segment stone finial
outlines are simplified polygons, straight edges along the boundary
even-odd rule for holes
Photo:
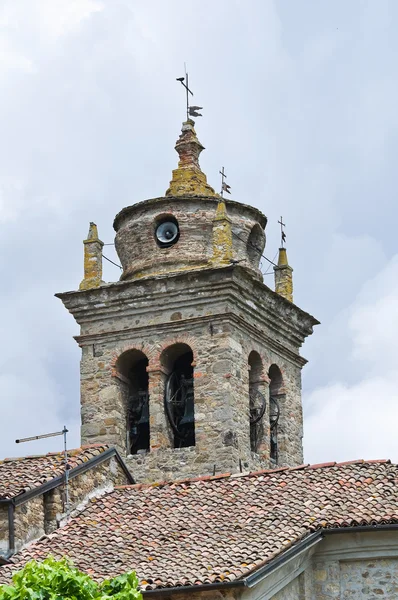
[[[293,269],[289,266],[288,261],[287,255],[286,248],[280,248],[279,250],[278,265],[274,267],[275,286],[275,290],[277,293],[291,302],[293,302],[293,279],[292,275]]]
[[[206,175],[201,171],[199,163],[199,156],[204,148],[197,138],[193,120],[189,119],[182,124],[182,131],[175,147],[179,157],[178,169],[173,170],[170,186],[166,192],[165,196],[216,196],[214,189],[208,184]]]
[[[85,290],[99,287],[102,282],[102,249],[104,244],[98,237],[97,225],[91,221],[87,239],[83,241],[84,245],[84,277],[79,287],[80,290]]]
[[[231,220],[227,214],[225,202],[224,200],[220,200],[217,206],[215,217],[213,220],[213,252],[212,263],[216,266],[223,266],[231,263],[232,255],[232,239]]]

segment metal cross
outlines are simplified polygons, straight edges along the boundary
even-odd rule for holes
[[[222,181],[221,190],[221,197],[223,197],[223,193],[224,191],[228,193],[230,193],[230,187],[225,181],[225,180],[227,177],[226,173],[225,175],[224,167],[223,166],[221,171],[218,172],[221,174]]]
[[[185,75],[186,76],[175,79],[178,81],[182,84],[186,91],[186,108],[187,120],[189,120],[189,95],[190,93],[193,97],[193,92],[189,89],[188,80],[188,74],[185,67],[184,63]]]
[[[191,117],[198,117],[203,115],[197,111],[202,109],[203,107],[191,105],[190,107],[189,103],[189,93],[193,96],[193,92],[189,89],[188,78],[188,74],[186,70],[185,64],[184,62],[185,76],[176,79],[182,84],[186,91],[186,107],[187,121]]]
[[[280,221],[278,221],[281,227],[281,245],[282,249],[284,247],[284,243],[286,240],[286,235],[283,228],[286,226],[283,222],[283,219],[281,215]]]

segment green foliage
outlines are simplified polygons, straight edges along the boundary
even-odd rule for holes
[[[12,576],[13,585],[0,585],[0,600],[121,600],[142,600],[142,595],[138,589],[138,579],[133,571],[114,578],[106,580],[100,584],[92,580],[88,575],[81,572],[73,566],[71,562],[64,558],[60,562],[51,557],[41,562],[31,561],[25,565],[22,570]]]

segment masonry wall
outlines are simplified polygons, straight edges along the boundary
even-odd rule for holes
[[[45,493],[35,497],[22,504],[16,506],[14,518],[15,536],[15,545],[17,552],[27,543],[53,531],[58,527],[59,523],[65,512],[65,497],[64,484]],[[69,494],[71,511],[87,498],[93,492],[116,485],[128,484],[126,476],[115,457],[111,457],[98,465],[69,480]],[[0,507],[0,550],[5,554],[8,550],[8,527],[7,508]]]
[[[15,508],[14,518],[15,538],[15,550],[19,550],[26,544],[40,537],[45,534],[44,521],[44,515],[43,496],[39,496],[34,498],[33,498],[24,504],[20,505]]]
[[[378,558],[344,561],[333,560],[315,563],[313,569],[313,591],[311,600],[343,600],[350,599],[372,600],[379,598],[391,599],[398,598],[398,558]]]
[[[147,200],[125,208],[116,216],[114,224],[116,232],[115,244],[123,270],[122,279],[138,279],[149,275],[156,276],[170,272],[194,270],[211,264],[213,257],[213,244],[214,222],[219,201],[219,197],[197,198],[170,197]],[[255,276],[261,277],[259,268],[260,258],[265,242],[264,228],[266,223],[266,217],[255,208],[236,202],[225,200],[228,216],[233,230],[231,254],[235,260],[243,261]],[[177,220],[180,232],[178,243],[167,248],[160,248],[154,239],[157,222],[168,215]],[[253,257],[247,242],[255,226],[257,231],[256,244],[261,250]]]
[[[271,466],[269,458],[269,379],[267,374],[271,365],[276,364],[282,372],[283,382],[279,402],[281,414],[278,426],[279,466],[301,464],[302,457],[301,365],[274,350],[256,329],[256,317],[247,328],[247,319],[229,317],[232,308],[221,300],[213,309],[213,314],[204,315],[204,307],[181,304],[179,311],[165,308],[160,316],[152,314],[152,321],[164,321],[158,326],[141,327],[133,334],[120,333],[131,324],[131,317],[120,315],[117,322],[118,334],[110,339],[99,334],[96,344],[82,345],[81,378],[81,391],[82,443],[103,442],[113,445],[126,457],[127,409],[124,397],[125,384],[118,375],[117,362],[119,357],[130,349],[139,349],[147,356],[149,377],[151,450],[149,454],[127,457],[130,468],[139,481],[152,481],[231,471],[266,468]],[[164,411],[164,388],[167,375],[161,363],[162,351],[176,343],[185,343],[192,349],[194,357],[195,428],[196,447],[173,449],[172,433]],[[262,454],[253,454],[250,449],[249,396],[248,357],[252,350],[256,350],[261,357],[263,365],[263,391],[268,405],[264,417],[266,443],[262,445]],[[103,323],[97,322],[94,331],[99,331]]]
[[[8,511],[7,506],[0,505],[0,553],[5,554],[8,549]]]
[[[226,202],[231,257],[220,263],[216,261],[213,245],[218,198],[167,198],[149,200],[122,210],[115,220],[117,250],[123,267],[122,282],[88,290],[58,295],[82,327],[77,339],[82,348],[81,371],[81,443],[103,442],[116,446],[123,456],[128,455],[127,426],[126,380],[118,369],[118,359],[128,350],[140,350],[148,360],[150,404],[150,453],[128,456],[129,465],[140,482],[242,470],[301,464],[303,456],[302,445],[301,369],[305,362],[299,355],[300,347],[316,320],[262,284],[258,266],[264,242],[265,217],[255,209],[235,202]],[[188,344],[194,355],[195,425],[196,447],[174,450],[172,442],[172,434],[164,412],[164,387],[168,373],[162,361],[162,352],[175,343]],[[255,349],[261,357],[263,365],[261,385],[267,404],[261,443],[257,454],[251,452],[250,441],[248,356]],[[283,383],[279,393],[280,417],[278,425],[278,461],[271,463],[269,453],[269,367],[274,364],[282,371]],[[180,232],[179,242],[168,248],[159,248],[154,237],[157,219],[170,215],[178,220]],[[250,240],[254,240],[259,247],[257,251]]]
[[[374,600],[381,597],[387,600],[396,600],[398,596],[398,537],[396,531],[373,531],[327,535],[316,547],[311,557],[302,556],[301,568],[296,569],[298,563],[284,565],[271,576],[267,589],[267,578],[263,579],[261,591],[255,588],[242,594],[243,600],[256,600],[260,598],[278,600]],[[280,590],[276,593],[272,593],[272,588],[275,584]],[[282,582],[287,579],[286,585],[281,588],[278,579]],[[297,576],[293,574],[301,571]]]

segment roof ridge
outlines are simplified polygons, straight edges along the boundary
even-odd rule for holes
[[[242,477],[254,477],[264,475],[270,475],[289,471],[289,472],[308,469],[309,470],[314,470],[333,467],[343,467],[358,464],[392,464],[390,459],[359,459],[355,460],[340,462],[334,462],[318,463],[312,464],[308,463],[292,467],[280,467],[273,469],[265,469],[256,471],[244,472],[235,474],[230,472],[216,475],[206,475],[176,480],[164,480],[155,482],[147,483],[146,482],[126,485],[115,486],[115,490],[130,488],[139,489],[145,489],[169,486],[175,486],[200,482]]]

